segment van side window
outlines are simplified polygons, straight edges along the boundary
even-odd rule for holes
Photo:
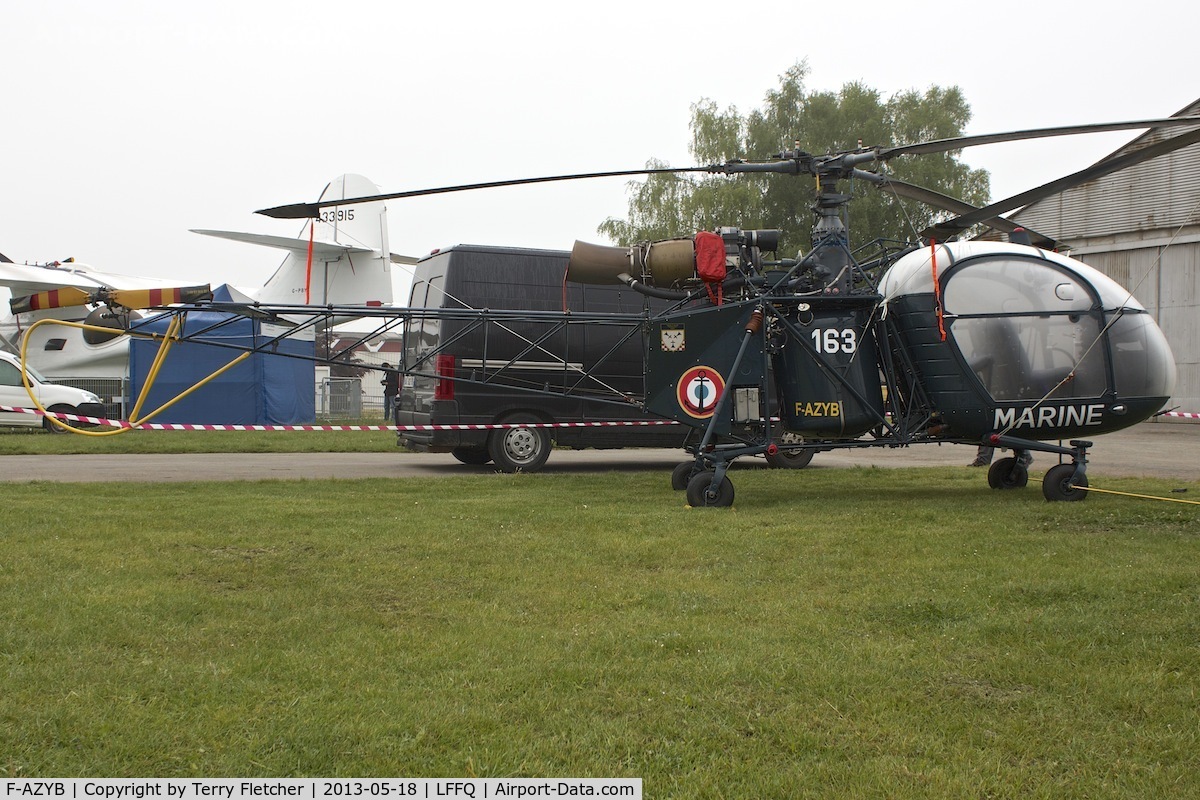
[[[436,316],[422,317],[418,315],[408,319],[405,326],[403,342],[404,368],[411,369],[418,366],[422,358],[427,358],[438,345],[440,334],[441,322]],[[415,309],[437,309],[441,307],[444,294],[442,287],[444,283],[444,276],[436,276],[427,281],[414,282],[411,292],[409,307]]]
[[[415,352],[421,320],[410,316],[406,321],[403,333],[403,346],[406,364],[411,364],[413,360],[410,356],[410,351]],[[427,284],[422,281],[414,281],[410,292],[409,307],[413,309],[425,308],[425,297],[427,290]]]
[[[0,385],[11,386],[23,386],[20,369],[6,361],[0,361]]]

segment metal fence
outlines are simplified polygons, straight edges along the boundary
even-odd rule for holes
[[[73,387],[94,393],[99,397],[105,408],[106,417],[110,419],[125,419],[124,412],[128,395],[128,387],[126,379],[113,378],[64,377],[63,378],[47,379],[48,383]]]
[[[367,406],[382,408],[382,396],[365,398],[361,379],[355,378],[324,378],[317,384],[316,415],[323,418],[342,419],[359,419],[363,416],[364,398]],[[111,378],[63,377],[47,380],[51,384],[66,385],[92,392],[98,396],[105,407],[107,417],[111,419],[126,419],[125,411],[128,404],[128,380]]]
[[[357,378],[325,378],[320,381],[316,401],[316,413],[319,418],[335,418],[358,419],[362,417],[363,407],[363,396],[361,380]]]

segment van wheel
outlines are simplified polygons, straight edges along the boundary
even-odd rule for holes
[[[453,448],[451,452],[454,458],[464,464],[471,465],[486,465],[493,459],[486,448],[463,447]]]
[[[536,471],[544,465],[548,458],[551,446],[549,431],[545,428],[520,425],[520,423],[535,423],[539,421],[530,414],[516,414],[501,421],[502,423],[517,426],[492,431],[488,440],[488,450],[495,465],[502,471],[507,473]]]
[[[802,469],[808,466],[815,454],[815,449],[805,448],[806,449],[779,450],[773,454],[767,453],[765,457],[769,467],[775,469]]]
[[[49,418],[44,417],[42,421],[43,428],[48,432],[54,434],[63,434],[67,432],[66,429],[57,424]],[[73,407],[64,405],[55,405],[48,408],[47,411],[66,414],[75,414],[77,410]],[[73,423],[62,421],[69,425],[74,426]]]
[[[775,469],[802,469],[808,466],[816,452],[812,447],[803,449],[781,449],[774,453],[769,452],[764,456],[769,467]],[[779,436],[777,441],[781,444],[794,445],[803,443],[804,439],[802,435],[791,432],[786,432]]]

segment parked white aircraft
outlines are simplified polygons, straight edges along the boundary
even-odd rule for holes
[[[11,290],[13,315],[0,321],[0,346],[17,352],[25,331],[39,319],[54,318],[114,328],[111,334],[58,325],[41,325],[25,345],[29,363],[45,375],[55,378],[122,378],[127,373],[129,338],[120,332],[126,321],[122,316],[138,314],[109,308],[105,303],[86,301],[102,290],[166,289],[179,287],[179,282],[102,272],[72,260],[34,265],[14,263],[0,255],[0,286]],[[219,297],[236,301],[307,304],[389,305],[393,302],[391,263],[414,264],[416,259],[390,253],[385,203],[378,201],[323,208],[320,219],[307,223],[297,238],[258,234],[196,229],[196,233],[286,250],[286,255],[277,270],[262,287],[241,290],[227,285],[216,289]],[[361,197],[380,193],[377,186],[360,175],[346,174],[327,184],[320,200]]]

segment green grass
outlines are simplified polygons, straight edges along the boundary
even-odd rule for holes
[[[647,797],[1200,797],[1200,557],[1200,525],[1195,507],[1097,496],[1083,503],[1045,503],[1037,490],[993,493],[971,471],[943,469],[741,472],[734,509],[689,509],[660,473],[487,476],[410,480],[132,485],[118,494],[43,483],[7,485],[0,567],[0,776],[642,776]],[[1178,484],[1105,480],[1107,488],[1166,494]]]

